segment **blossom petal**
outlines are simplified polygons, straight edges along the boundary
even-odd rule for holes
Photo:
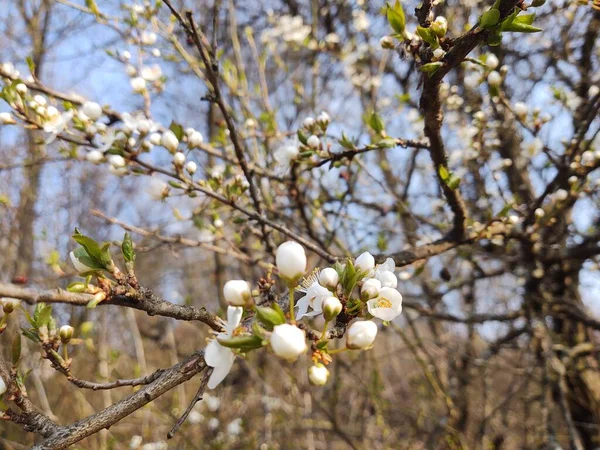
[[[227,312],[227,331],[230,336],[238,326],[241,320],[243,313],[243,307],[237,307],[229,306]]]
[[[220,384],[223,380],[229,373],[233,365],[235,358],[235,356],[231,350],[227,349],[228,350],[226,358],[220,364],[213,368],[213,371],[209,379],[207,386],[209,389],[213,389]]]

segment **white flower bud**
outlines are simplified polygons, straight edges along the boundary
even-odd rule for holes
[[[368,273],[372,271],[375,266],[375,261],[373,256],[369,252],[365,252],[360,255],[356,259],[354,264],[356,268],[360,269],[364,273]]]
[[[141,445],[143,441],[143,440],[142,436],[138,435],[134,435],[131,439],[130,444],[129,443],[130,450],[137,450]]]
[[[135,93],[139,93],[144,91],[146,87],[146,81],[144,78],[140,77],[135,77],[130,80],[130,84]]]
[[[161,135],[158,133],[153,133],[149,135],[148,140],[154,145],[160,145],[161,143]]]
[[[306,117],[303,122],[303,126],[308,129],[314,126],[315,122],[314,118],[310,117]]]
[[[303,247],[295,241],[287,241],[279,246],[276,252],[276,265],[279,272],[280,276],[292,282],[295,281],[306,272],[307,258]]]
[[[251,118],[247,118],[245,122],[245,127],[249,129],[253,128],[256,126],[256,122]]]
[[[521,118],[527,116],[528,112],[528,108],[526,104],[522,102],[516,102],[514,106],[513,107],[514,114]]]
[[[270,340],[271,347],[276,355],[289,361],[294,361],[302,354],[306,352],[307,348],[304,331],[293,325],[287,324],[282,324],[274,327]]]
[[[435,61],[439,60],[443,58],[446,52],[442,49],[440,48],[438,48],[433,51],[433,57]]]
[[[493,87],[499,87],[502,82],[502,76],[497,71],[493,71],[488,75],[487,80],[489,85]]]
[[[355,321],[349,328],[346,333],[346,347],[349,349],[366,349],[372,346],[375,340],[378,331],[377,326],[373,321]]]
[[[251,299],[251,292],[249,284],[243,280],[230,280],[225,283],[223,290],[223,295],[226,302],[231,306],[245,306]]]
[[[162,135],[161,142],[164,147],[172,153],[176,153],[175,152],[179,144],[179,142],[177,138],[174,133],[170,130],[166,130]]]
[[[319,283],[323,286],[332,289],[336,287],[339,281],[339,275],[336,270],[330,267],[331,268],[326,268],[322,270],[319,275]]]
[[[537,218],[540,218],[544,217],[545,213],[545,211],[541,208],[537,208],[534,213]]]
[[[68,325],[65,325],[60,328],[59,333],[60,338],[62,343],[66,344],[70,341],[72,337],[74,332],[74,328]]]
[[[325,320],[330,321],[334,319],[342,310],[343,306],[339,299],[333,296],[331,296],[324,299],[322,303],[322,309]]]
[[[509,223],[510,223],[513,225],[515,225],[519,223],[520,222],[520,218],[516,215],[512,214],[514,215],[509,215],[508,218]]]
[[[94,269],[86,265],[79,260],[75,255],[73,251],[71,251],[70,254],[70,258],[73,265],[76,271],[81,274],[84,273],[88,272]]]
[[[322,112],[317,116],[316,121],[322,126],[327,126],[331,121],[330,117],[326,112]]]
[[[318,148],[320,145],[320,141],[319,137],[315,135],[311,135],[307,140],[307,145],[312,148]]]
[[[130,64],[129,64],[125,67],[125,71],[128,76],[133,77],[136,75],[137,71],[136,67]]]
[[[373,278],[369,278],[362,283],[361,290],[361,299],[364,301],[377,297],[382,287],[380,280]]]
[[[151,32],[144,31],[141,35],[140,40],[143,45],[147,45],[148,46],[152,45],[156,42],[157,38],[157,36],[155,33]]]
[[[177,166],[183,166],[186,160],[186,156],[184,153],[180,152],[176,152],[173,157],[173,163]]]
[[[319,386],[325,385],[327,382],[330,374],[328,370],[324,365],[319,363],[309,368],[308,373],[309,379],[312,384]]]
[[[86,158],[89,162],[96,164],[100,163],[104,158],[104,156],[102,152],[98,150],[92,150],[87,153]]]
[[[188,136],[189,147],[192,148],[198,148],[202,145],[203,141],[203,136],[200,132],[196,131],[195,131]]]
[[[93,121],[95,121],[101,117],[103,113],[101,106],[97,103],[88,101],[83,104],[80,111]]]
[[[12,115],[8,112],[4,112],[0,113],[0,123],[2,123],[4,125],[11,125],[16,123],[16,122]]]
[[[557,200],[562,201],[566,200],[568,198],[569,194],[565,189],[560,189],[558,190],[557,190],[555,195]]]
[[[26,94],[28,91],[28,89],[26,85],[22,83],[18,83],[15,88],[18,93],[22,95]]]
[[[7,386],[3,378],[1,376],[0,379],[0,396],[2,396],[7,390]]]
[[[126,166],[126,162],[124,158],[120,155],[114,155],[114,154],[108,156],[108,162],[115,168],[122,168]]]
[[[147,190],[148,194],[155,200],[163,200],[168,194],[168,186],[166,182],[159,178],[155,177],[150,177],[150,183]]]
[[[499,63],[499,60],[495,54],[489,54],[486,59],[486,64],[490,69],[494,70],[498,67]]]
[[[185,167],[187,172],[191,175],[193,175],[197,170],[197,164],[193,161],[189,161],[186,165]]]
[[[218,218],[213,221],[213,224],[215,228],[222,228],[224,226],[224,222],[219,218]]]
[[[35,95],[33,99],[37,104],[41,106],[45,106],[47,104],[47,100],[43,96],[39,95]]]
[[[387,49],[389,50],[394,49],[394,42],[392,37],[390,36],[384,36],[379,40],[380,45],[383,49]]]
[[[159,57],[161,56],[161,51],[157,48],[153,48],[151,52],[153,56],[158,58]]]

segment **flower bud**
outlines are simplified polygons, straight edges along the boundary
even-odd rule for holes
[[[195,131],[188,136],[189,143],[189,147],[192,148],[196,148],[200,147],[203,142],[203,136],[200,132],[196,131]]]
[[[184,153],[180,152],[176,152],[173,157],[173,163],[177,166],[181,167],[185,163],[186,157]]]
[[[193,161],[189,161],[186,165],[185,167],[187,172],[191,175],[193,175],[197,170],[197,164]]]
[[[377,334],[377,325],[371,321],[355,321],[349,328],[346,333],[346,347],[349,349],[369,349],[373,344]]]
[[[158,133],[153,133],[149,135],[148,140],[154,145],[160,145],[161,143],[161,135]]]
[[[330,267],[331,268],[326,268],[322,270],[319,275],[319,282],[321,285],[330,289],[335,289],[339,281],[339,275],[336,270]]]
[[[445,52],[443,49],[439,48],[438,48],[433,51],[433,58],[436,62],[437,61],[443,58],[445,54]]]
[[[176,153],[175,152],[179,144],[179,142],[177,138],[173,132],[169,130],[166,130],[162,135],[161,142],[164,147],[172,153]]]
[[[489,54],[486,59],[486,64],[490,69],[494,70],[498,67],[499,63],[499,61],[498,57],[494,54]]]
[[[367,273],[374,269],[375,265],[375,261],[373,256],[369,252],[365,252],[360,255],[356,259],[354,264],[356,268],[361,270],[362,272]]]
[[[126,162],[124,158],[120,155],[113,155],[115,154],[108,156],[108,162],[115,168],[122,168],[126,166]]]
[[[26,85],[22,83],[18,83],[15,88],[18,93],[22,95],[26,94],[28,91],[28,89]]]
[[[93,268],[86,265],[78,259],[73,251],[71,251],[70,254],[70,258],[73,265],[76,271],[81,274],[84,273],[94,270]]]
[[[13,312],[15,308],[19,305],[20,301],[16,299],[10,298],[2,298],[0,302],[2,305],[3,310],[5,314],[9,314]]]
[[[293,241],[287,241],[279,246],[276,252],[276,265],[279,272],[280,276],[290,282],[294,282],[306,272],[307,259],[304,249],[301,245]]]
[[[226,301],[230,306],[244,306],[251,302],[252,297],[249,284],[243,280],[230,280],[225,283],[223,290],[223,294]]]
[[[93,121],[95,121],[101,117],[103,113],[101,106],[97,103],[88,101],[83,104],[80,111],[86,116]]]
[[[384,36],[379,40],[380,45],[383,49],[392,50],[394,49],[394,42],[392,37],[390,36]]]
[[[325,321],[330,321],[334,319],[342,310],[343,306],[339,299],[333,296],[323,299],[322,308],[323,313]]]
[[[310,117],[306,117],[303,122],[303,126],[308,129],[314,126],[315,122],[314,118]]]
[[[161,179],[156,177],[150,177],[150,183],[147,190],[148,194],[155,200],[162,200],[168,196],[169,190],[167,183]]]
[[[140,77],[135,77],[130,80],[130,84],[135,93],[139,93],[144,91],[146,87],[146,82],[144,78]]]
[[[317,123],[323,127],[326,127],[331,121],[330,117],[327,113],[323,111],[318,115],[316,119]]]
[[[305,332],[296,326],[288,324],[282,324],[274,327],[270,340],[271,347],[276,355],[289,361],[294,361],[307,350],[307,347],[305,339]]]
[[[309,379],[312,384],[319,386],[325,385],[327,382],[330,374],[328,370],[324,365],[319,363],[309,368],[308,373]]]
[[[499,87],[502,81],[502,76],[497,71],[493,71],[488,75],[487,80],[489,85],[493,87]]]
[[[1,376],[0,378],[0,396],[1,396],[7,391],[7,387],[5,382],[3,378]]]
[[[361,300],[365,301],[378,296],[382,286],[381,282],[378,279],[372,278],[365,280],[361,288]]]
[[[526,117],[528,112],[528,108],[526,104],[522,102],[516,102],[514,106],[513,105],[513,110],[514,114],[520,118],[522,118]]]
[[[319,137],[315,135],[311,135],[307,140],[307,145],[312,148],[315,149],[319,147],[320,145],[320,141]]]
[[[16,123],[16,122],[12,115],[8,112],[4,112],[0,113],[0,123],[2,123],[4,125],[11,125]]]
[[[92,150],[87,153],[86,157],[87,161],[88,161],[94,164],[98,164],[99,163],[103,160],[104,156],[102,152],[98,150]]]
[[[68,325],[65,325],[60,328],[59,333],[60,338],[62,343],[65,344],[69,343],[73,335],[74,329],[74,328]]]

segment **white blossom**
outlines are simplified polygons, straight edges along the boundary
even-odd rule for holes
[[[8,112],[4,112],[0,113],[0,123],[2,123],[4,125],[11,125],[16,123],[16,122],[12,115]]]
[[[322,313],[322,304],[325,299],[331,296],[331,291],[321,285],[318,281],[314,281],[305,291],[305,295],[298,300],[297,305],[298,309],[297,318],[298,320],[305,316],[310,317],[318,315]],[[312,309],[312,312],[308,312],[309,305]]]
[[[159,64],[155,64],[151,66],[143,66],[140,71],[140,75],[144,80],[152,82],[156,81],[160,79],[162,75],[162,70]]]
[[[402,310],[402,295],[396,289],[388,287],[382,287],[378,296],[368,301],[367,304],[368,310],[371,315],[385,321],[391,321],[401,314]]]
[[[346,347],[350,349],[366,349],[372,346],[375,340],[377,333],[377,325],[372,321],[354,321],[348,329],[346,333]]]
[[[227,426],[227,434],[231,436],[237,436],[241,434],[243,430],[242,425],[242,420],[241,418],[237,418],[230,422]]]
[[[151,198],[155,200],[161,200],[165,198],[168,194],[168,186],[166,182],[161,179],[157,177],[150,177],[149,185],[147,191]]]
[[[144,78],[140,77],[135,77],[130,80],[130,84],[135,93],[139,93],[144,91],[146,87],[146,81]]]
[[[516,102],[513,107],[513,110],[515,114],[519,117],[525,117],[528,113],[528,107],[525,103],[521,102]]]
[[[156,42],[157,38],[156,34],[152,32],[144,31],[141,35],[140,40],[143,45],[147,45],[148,46],[152,45]]]
[[[495,71],[491,71],[493,72],[490,72],[487,78],[488,84],[493,87],[499,87],[502,81],[502,77],[499,72]]]
[[[226,339],[232,337],[241,320],[244,308],[229,306],[227,312],[227,323],[225,332],[217,334],[217,338],[210,341],[205,350],[204,358],[207,365],[214,368],[207,385],[209,389],[214,389],[229,373],[233,365],[235,359],[235,355],[231,349],[222,345],[218,342],[218,338]]]
[[[110,165],[116,168],[122,168],[126,166],[126,160],[120,155],[113,154],[108,156],[108,161]]]
[[[195,131],[188,136],[189,147],[192,148],[198,148],[202,145],[203,141],[203,136],[200,132],[196,131]]]
[[[276,355],[289,361],[294,361],[307,350],[307,346],[305,338],[305,332],[294,325],[286,324],[282,324],[274,327],[270,340],[271,347]]]
[[[289,139],[276,149],[273,155],[276,162],[280,165],[285,167],[289,166],[291,162],[297,157],[299,153],[299,149],[295,142]]]
[[[184,153],[180,152],[176,152],[173,156],[173,163],[177,166],[183,166],[186,160],[186,156]]]
[[[129,443],[130,450],[137,450],[141,445],[143,441],[143,440],[142,436],[136,435],[134,435],[130,441],[130,445]]]

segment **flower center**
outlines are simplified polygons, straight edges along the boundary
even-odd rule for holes
[[[376,307],[379,308],[391,308],[392,306],[392,302],[387,299],[383,298],[379,298],[376,303]]]

